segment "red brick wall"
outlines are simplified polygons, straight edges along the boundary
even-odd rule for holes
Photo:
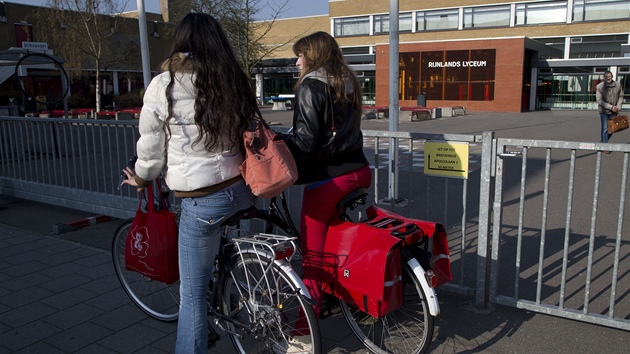
[[[427,100],[427,107],[464,106],[469,111],[520,112],[523,81],[524,49],[524,37],[516,38],[451,41],[412,43],[404,43],[399,46],[399,53],[414,52],[463,50],[482,49],[496,49],[496,54],[494,101],[459,101]],[[382,44],[376,46],[376,106],[387,106],[389,102],[389,44]],[[399,101],[400,106],[416,105],[417,101]]]

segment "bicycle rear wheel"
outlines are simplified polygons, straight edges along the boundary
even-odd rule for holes
[[[269,260],[253,255],[245,255],[233,264],[232,273],[233,277],[225,276],[220,289],[222,296],[222,308],[224,315],[236,320],[241,326],[226,322],[227,328],[235,348],[240,353],[273,353],[283,347],[286,352],[287,346],[297,346],[316,354],[321,352],[321,342],[318,324],[312,307],[299,292],[298,288],[288,273],[282,268],[274,263],[268,271]]]
[[[172,284],[166,284],[146,277],[136,272],[126,269],[125,264],[125,250],[127,237],[132,224],[133,220],[129,220],[121,225],[116,231],[112,243],[112,256],[116,274],[124,290],[135,304],[143,311],[150,316],[162,321],[174,321],[178,319],[179,303],[179,281]]]
[[[340,301],[342,311],[351,329],[368,350],[374,353],[418,354],[425,353],[428,349],[432,341],[434,328],[434,317],[430,314],[426,295],[413,271],[406,262],[411,257],[403,253],[403,306],[378,319],[371,316],[344,301]]]

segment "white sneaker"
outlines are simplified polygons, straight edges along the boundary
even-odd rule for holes
[[[277,354],[304,354],[312,352],[312,344],[310,334],[305,336],[298,336],[289,338],[288,342],[274,343],[272,347],[273,352]]]

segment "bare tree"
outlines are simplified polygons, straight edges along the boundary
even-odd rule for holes
[[[100,72],[116,61],[121,56],[125,55],[124,50],[115,47],[116,41],[110,40],[117,32],[117,25],[120,18],[117,14],[123,11],[128,1],[106,0],[47,0],[48,8],[41,8],[37,15],[38,22],[42,24],[40,36],[52,44],[53,48],[64,55],[66,66],[79,76],[85,71],[91,69],[95,71],[96,110],[100,112],[101,102]]]
[[[305,32],[297,33],[282,43],[272,46],[263,44],[263,40],[269,33],[278,20],[287,9],[288,0],[193,0],[193,11],[211,14],[221,23],[245,72],[251,76],[253,70],[263,59],[268,57],[275,51],[292,42]],[[263,13],[268,15],[263,19]],[[262,12],[266,6],[267,11]]]

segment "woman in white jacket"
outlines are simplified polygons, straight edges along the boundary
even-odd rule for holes
[[[125,183],[138,187],[139,192],[155,179],[166,166],[166,183],[176,196],[182,198],[182,210],[179,228],[179,264],[181,284],[180,291],[181,300],[176,345],[176,353],[205,353],[212,340],[219,338],[212,332],[208,338],[206,292],[220,239],[220,221],[254,204],[255,198],[240,176],[239,167],[244,158],[241,148],[242,134],[258,116],[256,99],[246,75],[239,65],[219,23],[210,14],[190,13],[177,26],[171,51],[161,66],[163,72],[152,80],[145,93],[139,124],[140,137],[137,143],[137,160],[134,171],[126,169],[127,179]],[[197,218],[216,222],[210,226]]]

